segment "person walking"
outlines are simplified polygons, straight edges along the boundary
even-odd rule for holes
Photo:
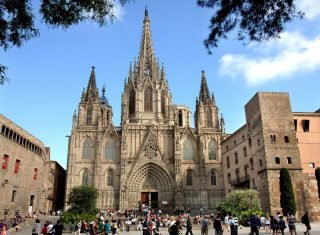
[[[273,235],[278,235],[278,228],[279,230],[278,224],[278,220],[272,216],[270,216],[270,225],[272,232],[273,230]]]
[[[256,214],[252,214],[252,216],[250,218],[250,223],[251,235],[256,234],[254,235],[259,235],[260,219]]]
[[[215,230],[215,235],[221,235],[223,234],[223,230],[221,218],[221,214],[218,214],[215,220],[214,219],[213,227]]]
[[[306,227],[306,232],[303,233],[306,235],[310,235],[309,231],[311,230],[310,221],[309,222],[308,212],[304,212],[306,213],[302,216],[301,221]]]
[[[188,235],[190,233],[192,235],[193,235],[192,228],[192,223],[190,218],[188,215],[187,219],[186,226],[187,231],[186,231],[185,235]]]
[[[283,219],[283,216],[281,215],[278,222],[280,231],[281,231],[282,235],[284,235],[284,231],[286,227],[285,222]]]
[[[32,229],[32,235],[38,235],[40,234],[42,230],[42,226],[39,219],[36,219]]]
[[[50,231],[54,231],[54,235],[62,235],[63,227],[63,225],[60,220],[57,220],[57,223],[54,225]]]
[[[287,216],[289,230],[291,235],[297,235],[296,228],[295,224],[296,220],[295,216],[291,213],[289,211],[288,216],[288,218]]]
[[[203,220],[202,218],[201,227],[201,235],[208,235],[208,229],[209,221],[207,217],[208,216],[204,216]]]
[[[235,229],[234,231],[234,235],[238,235],[239,220],[238,219],[236,216],[233,217]]]

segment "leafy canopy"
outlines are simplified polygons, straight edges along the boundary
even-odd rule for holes
[[[68,198],[67,203],[70,207],[69,211],[77,213],[85,213],[83,212],[92,213],[96,213],[97,211],[96,204],[98,196],[98,190],[93,187],[85,185],[74,187],[73,187],[68,195]]]
[[[224,200],[218,207],[221,210],[226,213],[230,213],[235,216],[237,216],[240,222],[244,222],[245,221],[249,218],[252,213],[261,214],[261,210],[259,197],[257,191],[252,189],[247,189],[249,190],[236,190],[231,192],[227,194]]]
[[[284,30],[286,24],[296,18],[303,18],[303,13],[296,10],[295,0],[196,0],[199,6],[208,8],[212,8],[215,12],[211,19],[209,28],[211,32],[210,31],[208,38],[203,42],[210,54],[212,48],[216,48],[220,39],[226,39],[228,33],[238,27],[237,39],[240,40],[261,41],[279,37],[280,33]]]
[[[289,173],[287,169],[283,168],[281,168],[280,171],[280,205],[283,210],[283,214],[285,215],[289,212],[295,214],[297,210],[296,201],[295,203],[295,198],[292,185],[292,181]]]

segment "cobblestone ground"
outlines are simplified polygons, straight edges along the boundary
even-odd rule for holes
[[[8,233],[8,235],[30,235],[32,234],[31,229],[32,225],[32,221],[30,220],[21,231]],[[310,232],[311,235],[320,235],[320,222],[316,222],[318,223],[311,223],[312,230]],[[142,235],[142,231],[137,231],[132,227],[130,231],[131,232],[121,231],[123,232],[120,231],[118,235]],[[300,223],[296,223],[297,230],[297,234],[300,235],[304,235],[305,227],[304,225]],[[240,235],[245,234],[245,235],[249,235],[250,230],[247,226],[243,228],[238,230],[238,234]],[[40,218],[42,224],[44,220],[50,220],[54,222],[55,223],[58,218],[59,217],[55,217],[51,216],[50,217]],[[194,226],[193,229],[193,234],[196,235],[201,235],[200,228],[199,226]],[[163,235],[169,235],[166,227],[161,227],[159,232]],[[266,233],[265,230],[260,230],[260,235],[272,235],[272,233]],[[214,231],[212,227],[211,228],[210,226],[208,235],[215,235]],[[64,234],[68,235],[69,234],[73,234],[74,235],[74,233],[70,233],[67,228]],[[290,233],[287,228],[285,231],[285,235],[289,235]],[[222,234],[224,235],[228,235],[231,233],[226,231]],[[186,230],[182,230],[182,235],[184,235]],[[281,234],[280,232],[279,235]],[[81,234],[84,235],[86,234]]]

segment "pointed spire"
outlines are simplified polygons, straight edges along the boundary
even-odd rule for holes
[[[225,123],[224,119],[223,114],[221,114],[220,123],[221,132],[224,133],[225,133]]]
[[[139,55],[139,63],[138,61],[139,68],[139,77],[143,77],[144,74],[148,74],[146,75],[152,76],[153,68],[154,67],[156,63],[154,53],[152,40],[150,26],[150,22],[147,9],[146,7],[145,12],[145,13],[143,29],[141,40],[140,50]]]
[[[199,95],[199,100],[203,102],[208,101],[212,100],[210,98],[208,86],[206,81],[205,72],[203,69],[202,72],[201,85]]]
[[[165,70],[164,65],[162,62],[161,76],[161,80],[164,80],[165,78]]]
[[[77,121],[77,117],[76,110],[74,110],[74,113],[72,123],[72,129],[75,130],[76,128]]]
[[[110,107],[110,105],[105,95],[106,89],[105,84],[102,89],[102,95],[100,99],[100,103],[103,104],[104,104],[109,107]]]
[[[99,99],[99,97],[96,84],[95,69],[95,68],[93,65],[92,68],[88,84],[85,96],[85,101],[88,101],[90,99],[93,101]]]

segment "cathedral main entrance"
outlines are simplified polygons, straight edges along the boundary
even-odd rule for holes
[[[158,207],[158,192],[141,192],[141,205],[150,206],[152,207],[150,208],[157,209]]]

